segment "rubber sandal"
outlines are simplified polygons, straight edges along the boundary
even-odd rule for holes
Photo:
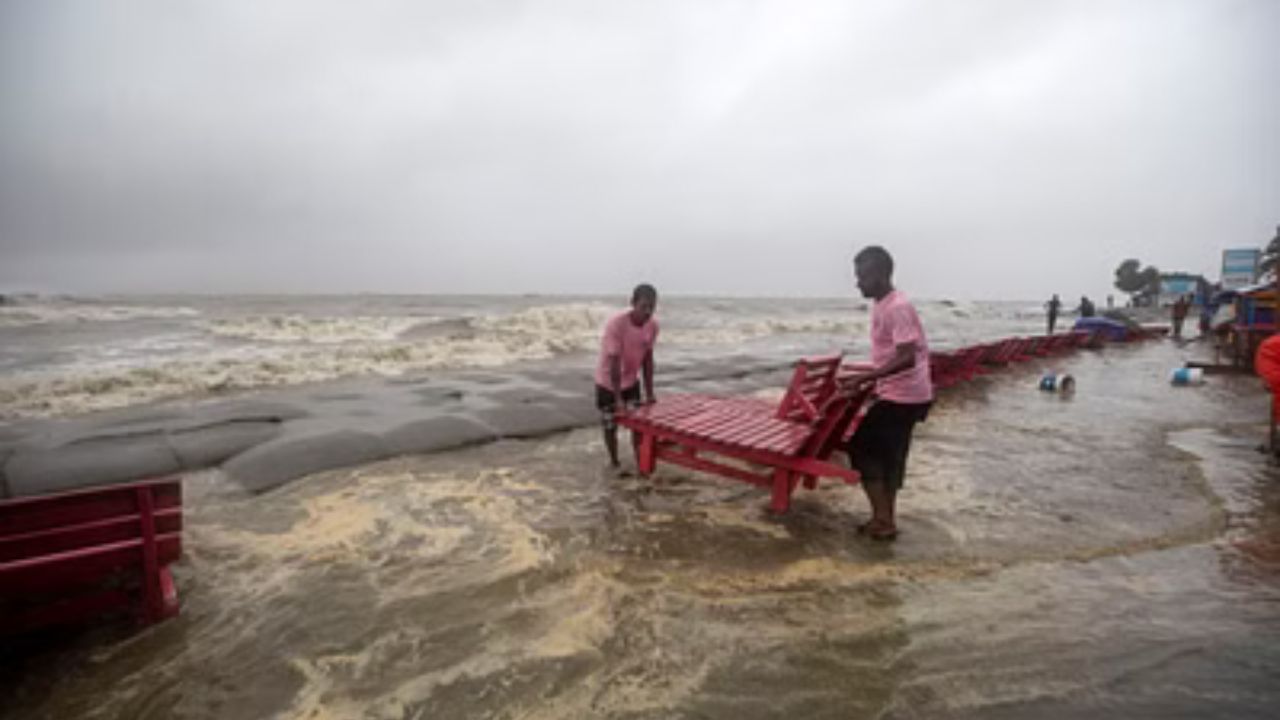
[[[891,540],[895,538],[897,534],[897,530],[895,526],[886,526],[874,520],[869,520],[858,525],[856,529],[857,534],[864,535],[876,540]]]
[[[881,541],[891,541],[897,538],[898,532],[896,527],[888,527],[880,526],[867,529],[867,534],[872,540]]]
[[[868,536],[872,537],[881,536],[885,533],[890,533],[897,534],[897,529],[891,525],[886,526],[874,520],[868,520],[858,525],[858,533],[861,536]]]

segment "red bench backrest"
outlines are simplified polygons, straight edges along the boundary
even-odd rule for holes
[[[801,454],[825,460],[843,441],[859,412],[872,393],[873,387],[868,385],[857,391],[844,387],[837,387],[821,408],[821,418],[816,424],[814,432],[806,442]]]
[[[797,361],[790,384],[775,413],[776,418],[805,422],[812,422],[818,419],[822,406],[836,390],[836,377],[842,358],[842,354],[836,353],[831,355],[807,358]]]
[[[146,583],[153,582],[156,569],[176,560],[181,554],[181,487],[179,479],[167,479],[0,501],[0,615],[8,615],[15,603],[30,605],[44,595],[54,601],[77,589],[88,589],[123,571]],[[0,617],[0,631],[16,629],[8,626],[20,621],[15,617]]]

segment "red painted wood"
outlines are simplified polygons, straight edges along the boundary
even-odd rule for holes
[[[9,536],[0,536],[0,562],[14,560],[41,554],[49,554],[77,548],[111,543],[135,537],[139,534],[139,518],[136,513],[63,527],[51,528]],[[163,533],[172,533],[180,531],[182,527],[181,508],[168,508],[157,512],[155,520],[157,531]]]
[[[789,473],[785,470],[780,468],[775,471],[772,481],[771,511],[776,514],[786,513],[789,509],[792,487]]]
[[[754,447],[764,447],[770,442],[779,439],[787,432],[788,426],[784,424],[775,422],[773,423],[761,423],[754,432],[745,438],[744,444]]]
[[[656,443],[657,435],[651,431],[643,435],[640,443],[636,449],[639,454],[638,467],[640,474],[647,476],[654,470],[657,453]]]
[[[0,597],[19,592],[36,592],[91,584],[122,568],[139,567],[142,561],[142,539],[131,540],[6,563],[0,567]],[[158,535],[156,545],[158,564],[173,562],[179,557],[181,549],[180,538],[176,535]]]
[[[744,481],[756,485],[767,485],[769,481],[769,475],[761,476],[740,468],[697,457],[687,452],[682,452],[677,450],[663,449],[659,455],[661,459],[693,469]]]
[[[176,585],[174,581],[169,567],[165,566],[159,569],[159,581],[161,596],[161,610],[160,619],[175,617],[179,611],[180,607]]]
[[[619,418],[620,423],[642,434],[641,446],[654,448],[650,457],[639,464],[646,475],[658,459],[772,488],[774,510],[789,507],[789,496],[798,483],[810,488],[817,477],[836,477],[850,483],[859,481],[856,471],[826,460],[850,438],[864,414],[866,395],[850,396],[837,380],[870,369],[865,363],[842,363],[839,355],[799,360],[782,400],[776,406],[754,398],[683,395],[666,396],[656,404]],[[993,371],[994,367],[1091,344],[1095,336],[1084,331],[1053,335],[1011,338],[930,354],[930,371],[938,388],[945,388]],[[763,476],[709,459],[702,454],[717,454],[773,468],[769,475]]]
[[[860,481],[860,474],[855,470],[839,466],[832,463],[821,462],[812,458],[798,458],[790,463],[790,467],[797,472],[812,477],[836,477],[842,479],[851,485]]]
[[[757,432],[752,435],[748,447],[771,452],[778,452],[777,448],[781,447],[781,443],[789,436],[791,424],[787,421],[780,421],[770,417],[768,422],[761,423]]]
[[[724,411],[716,413],[720,421],[711,432],[709,436],[724,440],[738,436],[743,430],[758,426],[762,422],[767,421],[768,417],[763,417],[732,408],[728,408]]]
[[[176,610],[176,590],[165,566],[181,556],[181,481],[169,479],[87,489],[51,495],[0,501],[0,632],[23,631],[53,622],[67,622],[84,619],[117,606],[133,607],[148,623],[173,614]],[[104,593],[100,585],[108,578],[118,578],[122,584]]]
[[[752,445],[748,438],[759,433],[761,429],[767,427],[769,418],[743,414],[739,414],[734,424],[727,426],[717,433],[716,438],[724,442],[739,445],[748,446]]]
[[[670,426],[674,429],[696,437],[710,437],[715,429],[731,421],[733,417],[732,415],[724,415],[704,410],[700,415],[685,419]]]
[[[787,429],[778,439],[768,442],[764,447],[768,450],[784,455],[789,455],[799,450],[806,440],[811,435],[802,429]]]
[[[89,522],[107,517],[136,513],[136,499],[134,492],[137,487],[160,487],[156,495],[156,508],[169,508],[180,506],[180,490],[176,487],[166,487],[163,480],[144,483],[134,483],[48,495],[0,500],[0,536],[7,536],[49,528]],[[175,481],[168,481],[171,486]]]
[[[839,370],[842,355],[836,354],[815,358],[808,358],[798,361],[789,386],[775,413],[776,417],[797,420],[811,420],[816,416],[817,406],[834,385],[836,374]]]
[[[159,568],[156,544],[156,531],[151,488],[139,488],[136,490],[140,517],[142,547],[143,617],[147,623],[158,621],[162,616],[162,602],[159,584]]]
[[[767,465],[774,464],[786,458],[778,454],[755,448],[734,448],[715,441],[671,434],[659,430],[656,434],[660,450],[664,447],[661,443],[665,442],[703,451],[719,453],[736,458]]]

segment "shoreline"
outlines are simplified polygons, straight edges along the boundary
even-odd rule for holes
[[[260,492],[312,473],[400,455],[436,452],[504,438],[536,437],[594,424],[599,416],[591,400],[590,370],[585,367],[553,367],[548,363],[488,371],[467,370],[405,378],[361,377],[258,391],[222,400],[173,400],[64,418],[22,420],[0,429],[0,497],[19,497],[221,466],[250,492]],[[730,393],[764,386],[789,367],[760,359],[738,357],[717,363],[667,364],[659,376],[666,387]]]
[[[535,437],[594,424],[597,414],[590,400],[590,367],[584,362],[546,361],[486,370],[474,369],[396,377],[364,376],[241,392],[225,399],[187,397],[63,418],[22,419],[0,425],[0,498],[28,496],[219,466],[251,492],[261,492],[307,474],[406,454],[435,452],[506,438]],[[740,355],[698,362],[664,363],[658,374],[662,386],[680,392],[747,393],[786,383],[787,363]]]

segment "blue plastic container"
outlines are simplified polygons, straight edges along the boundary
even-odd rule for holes
[[[1060,375],[1053,373],[1048,373],[1041,377],[1038,388],[1042,391],[1069,394],[1075,391],[1075,379],[1069,374],[1064,374]]]

